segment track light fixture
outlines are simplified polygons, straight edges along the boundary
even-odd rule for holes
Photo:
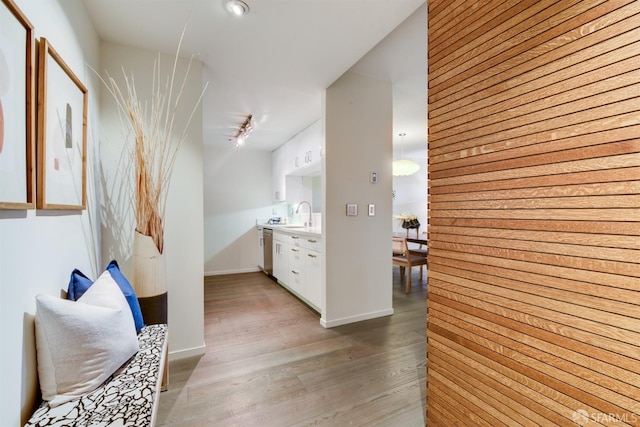
[[[250,113],[245,120],[240,126],[233,140],[235,148],[239,148],[245,141],[249,134],[253,129],[252,116]]]

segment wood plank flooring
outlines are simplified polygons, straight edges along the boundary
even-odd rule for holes
[[[206,354],[198,357],[177,360],[170,363],[169,389],[160,396],[157,426],[259,426],[263,427],[306,426],[425,426],[426,371],[426,280],[420,283],[418,269],[414,270],[412,292],[407,296],[399,280],[398,269],[394,267],[394,315],[325,330],[319,323],[319,315],[296,299],[263,273],[253,273],[206,277],[204,289]]]

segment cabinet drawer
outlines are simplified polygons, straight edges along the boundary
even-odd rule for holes
[[[304,249],[296,246],[290,246],[289,251],[289,265],[293,267],[297,267],[299,268],[303,267],[305,261],[304,257],[305,253]]]
[[[321,251],[322,247],[322,236],[313,236],[302,234],[297,234],[288,232],[282,232],[274,231],[274,240],[295,246],[304,248],[316,251]]]
[[[320,237],[302,237],[300,238],[302,241],[302,245],[306,248],[313,251],[321,251],[322,247],[322,242]]]
[[[295,235],[289,235],[289,242],[293,245],[299,247],[304,247],[304,242],[305,238],[301,236]]]
[[[303,287],[303,281],[304,279],[303,274],[303,270],[295,267],[290,267],[288,275],[288,279],[287,286],[296,293],[300,295]]]

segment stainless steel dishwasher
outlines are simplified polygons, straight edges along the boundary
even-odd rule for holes
[[[263,267],[266,274],[273,275],[273,230],[269,228],[263,228],[263,243],[264,265]]]

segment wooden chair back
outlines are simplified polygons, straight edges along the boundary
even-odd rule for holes
[[[407,248],[406,240],[404,238],[394,237],[392,238],[393,246],[393,254],[396,255],[405,255]]]
[[[392,259],[393,265],[398,265],[400,268],[401,282],[405,273],[405,269],[407,269],[406,287],[405,292],[408,293],[411,287],[411,270],[413,266],[420,266],[428,264],[426,256],[411,253],[408,247],[407,241],[403,238],[393,237],[393,247],[394,249]],[[396,246],[400,250],[396,254]]]

